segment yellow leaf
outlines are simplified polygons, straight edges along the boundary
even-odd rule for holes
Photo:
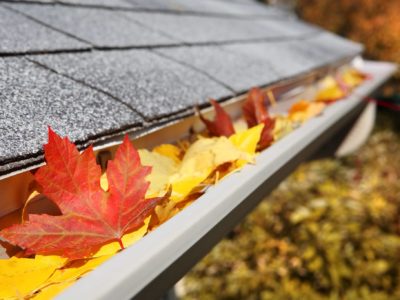
[[[365,75],[357,70],[355,69],[350,68],[348,69],[342,73],[341,78],[346,85],[351,88],[353,88],[361,84],[365,79]]]
[[[177,157],[173,159],[157,152],[151,152],[145,149],[138,150],[140,157],[141,163],[146,166],[151,166],[152,168],[151,173],[147,176],[147,180],[151,183],[146,193],[146,198],[158,197],[164,195],[167,190],[169,181],[169,177],[174,173],[176,173],[178,168]],[[100,185],[103,190],[107,191],[109,186],[106,173],[103,173],[100,179]],[[170,145],[164,144],[166,145],[161,145],[157,151],[162,151],[160,152],[167,153],[168,148],[171,154],[175,148],[179,150],[176,146]]]
[[[289,110],[288,115],[291,121],[296,122],[303,123],[310,119],[311,118],[321,114],[324,109],[326,105],[324,103],[320,102],[311,102],[303,100],[300,100],[292,105],[292,106]]]
[[[168,157],[178,163],[180,162],[181,150],[180,148],[174,145],[170,144],[163,144],[154,148],[152,152],[157,153],[164,156]]]
[[[40,290],[40,292],[34,295],[32,298],[36,300],[45,300],[52,299],[57,295],[70,286],[74,284],[75,280],[71,280],[73,281],[68,281],[60,283],[50,285]]]
[[[329,102],[337,100],[342,98],[345,97],[345,93],[334,78],[330,76],[328,76],[323,80],[322,85],[323,86],[319,92],[318,92],[316,97],[316,101],[327,102]]]
[[[244,131],[237,133],[236,133],[230,137],[229,138],[229,139],[233,144],[235,146],[240,150],[246,152],[250,154],[255,154],[258,142],[259,142],[264,125],[265,124],[260,124]]]
[[[61,267],[66,263],[66,259],[58,256],[44,256],[36,255],[36,258],[22,258],[12,257],[8,259],[0,259],[0,299],[7,298],[22,298],[38,289],[55,271],[57,269]]]
[[[58,294],[66,288],[71,285],[77,280],[86,274],[93,270],[98,266],[111,257],[111,255],[106,255],[100,257],[87,259],[77,260],[71,262],[67,267],[60,269],[56,270],[46,282],[42,286],[39,293],[33,299],[49,299],[53,297]]]
[[[77,280],[79,278],[83,275],[91,271],[105,261],[113,255],[104,255],[104,256],[86,259],[76,260],[71,262],[67,267],[56,270],[52,275],[45,283],[46,286],[51,284]]]
[[[176,214],[180,211],[179,210],[176,206],[176,203],[173,201],[168,201],[167,203],[163,205],[159,205],[155,207],[155,214],[157,217],[155,220],[154,224],[152,224],[152,226],[151,230],[160,225],[171,218]]]
[[[228,162],[234,162],[238,160],[249,162],[253,161],[254,156],[239,149],[226,137],[220,137],[218,138],[204,138],[197,141],[190,146],[183,159],[178,172],[171,177],[170,182],[172,186],[172,192],[171,199],[177,202],[184,200],[187,195],[196,187],[200,185],[218,166]]]
[[[275,124],[273,132],[274,140],[276,141],[282,138],[289,133],[294,129],[293,123],[288,117],[284,116],[276,116],[275,119]]]
[[[125,248],[133,244],[143,237],[147,232],[150,219],[150,217],[149,217],[145,219],[145,223],[142,227],[137,230],[130,233],[125,234],[122,238],[122,242]],[[116,253],[120,250],[121,250],[120,244],[117,242],[112,242],[102,246],[92,257],[97,257],[111,255]]]
[[[139,152],[141,163],[146,166],[151,166],[152,170],[146,179],[150,181],[149,189],[147,190],[146,197],[148,198],[152,197],[156,197],[164,195],[168,188],[170,175],[171,176],[178,171],[178,165],[176,161],[167,156],[162,155],[156,152],[151,152],[142,148]]]

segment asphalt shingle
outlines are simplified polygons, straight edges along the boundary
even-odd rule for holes
[[[151,10],[168,10],[180,12],[191,12],[207,14],[232,15],[233,16],[253,16],[286,17],[288,13],[280,9],[254,2],[250,5],[242,3],[229,2],[214,0],[136,0],[125,0],[128,2],[133,4],[138,8],[143,8]]]
[[[57,6],[17,4],[12,4],[11,7],[52,27],[88,42],[93,45],[100,47],[119,47],[142,46],[148,46],[172,44],[177,42],[153,30],[144,27],[140,25],[128,18],[122,13],[117,11],[102,9],[65,6]]]
[[[229,46],[203,46],[199,47],[190,47],[164,48],[155,50],[163,55],[192,66],[210,75],[239,93],[248,90],[250,87],[263,85],[276,80],[280,77],[274,70],[271,63],[267,60],[232,51],[226,51],[225,48],[229,49]]]
[[[278,20],[272,21],[270,20],[260,20],[254,21],[254,25],[259,24],[266,30],[270,30],[270,28],[277,28],[276,30],[280,32],[280,36],[289,40],[293,38],[314,35],[322,32],[322,30],[315,26],[306,23],[296,18],[292,18],[284,21]]]
[[[337,60],[338,57],[343,57],[355,55],[361,53],[363,50],[363,46],[359,44],[343,38],[328,32],[324,32],[309,40],[309,44],[307,48],[310,55],[315,56],[315,59],[319,59],[321,64],[328,61]]]
[[[89,45],[67,36],[63,34],[52,30],[25,17],[18,13],[9,10],[0,6],[0,54],[6,54],[33,52],[40,52],[57,50],[80,49],[88,48]]]
[[[286,35],[285,30],[285,22],[278,20],[269,20],[258,23],[247,19],[234,19],[214,17],[166,14],[158,13],[141,13],[125,12],[127,16],[145,25],[158,31],[163,32],[181,41],[188,43],[207,43],[220,42],[239,41],[282,38]],[[286,36],[294,37],[292,33]]]
[[[301,40],[286,41],[275,43],[255,43],[235,45],[224,46],[225,50],[230,51],[251,57],[255,60],[263,61],[265,64],[269,64],[276,73],[279,79],[284,79],[304,73],[336,61],[349,57],[353,57],[361,52],[362,48],[357,44],[350,42],[344,42],[340,39],[336,38],[328,38],[323,35],[316,35],[316,36]],[[325,40],[326,43],[323,47],[321,43]],[[329,47],[336,50],[328,50]]]
[[[51,126],[57,132],[62,135],[67,135],[74,141],[85,142],[98,140],[103,135],[121,131],[121,129],[141,124],[142,119],[125,105],[114,100],[108,96],[93,90],[83,85],[47,70],[23,58],[8,57],[0,59],[0,124],[0,175],[16,164],[6,164],[8,162],[39,155],[42,151],[42,146],[47,140],[47,126]]]
[[[133,4],[128,1],[122,0],[53,0],[59,3],[70,5],[78,5],[87,6],[98,7],[117,8],[132,8]]]
[[[41,56],[35,56],[33,59],[61,73],[111,94],[129,105],[150,120],[154,120],[166,116],[170,116],[184,110],[192,108],[194,105],[206,103],[209,97],[218,98],[231,96],[232,92],[206,76],[189,68],[167,59],[147,50],[127,50],[123,51],[115,51]]]

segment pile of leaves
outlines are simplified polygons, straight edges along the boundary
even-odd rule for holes
[[[272,195],[265,199],[253,213],[225,239],[218,244],[179,284],[179,291],[185,299],[365,299],[400,299],[400,267],[399,262],[400,246],[400,121],[398,114],[388,115],[381,113],[376,130],[362,149],[352,156],[338,160],[329,159],[304,164],[275,190]]]
[[[302,100],[294,104],[286,116],[271,116],[267,111],[268,94],[257,88],[251,90],[243,106],[243,123],[233,123],[230,117],[216,101],[210,101],[215,109],[215,119],[210,120],[199,114],[207,129],[205,133],[176,144],[162,144],[150,151],[145,149],[136,150],[126,136],[122,144],[117,150],[113,160],[109,160],[104,170],[97,164],[93,148],[89,147],[81,153],[67,137],[61,138],[49,127],[49,141],[44,147],[46,165],[33,172],[30,196],[21,200],[25,205],[17,216],[20,221],[0,231],[0,243],[9,251],[10,259],[0,259],[0,299],[31,298],[47,299],[57,294],[113,255],[136,241],[159,226],[202,195],[208,187],[230,173],[238,171],[247,163],[253,163],[256,152],[266,148],[294,128],[322,112],[326,104],[343,98],[365,79],[365,75],[349,68],[334,78],[329,76],[321,84],[321,88],[313,101]],[[55,209],[44,214],[29,214],[29,205],[38,201],[47,201],[55,204]]]

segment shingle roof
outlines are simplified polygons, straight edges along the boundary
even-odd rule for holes
[[[209,96],[220,100],[246,91],[253,86],[264,86],[358,54],[362,47],[300,21],[286,11],[249,0],[100,0],[8,1],[0,0],[0,117],[0,175],[43,161],[42,144],[46,142],[48,125],[63,135],[68,135],[82,147],[124,132],[147,128],[169,120],[193,113],[193,105],[206,104]]]

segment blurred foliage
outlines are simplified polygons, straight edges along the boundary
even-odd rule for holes
[[[400,151],[399,114],[392,119],[385,115],[380,116],[374,133],[364,147],[354,155],[340,160],[328,159],[304,164],[286,180],[239,226],[225,239],[218,244],[182,281],[183,299],[379,299],[400,299],[400,267],[399,263],[400,247]]]
[[[338,0],[334,1],[328,0],[297,0],[297,10],[300,16],[306,20],[319,25],[329,30],[364,44],[366,48],[365,55],[371,59],[382,60],[387,60],[400,63],[400,5],[399,0]]]

